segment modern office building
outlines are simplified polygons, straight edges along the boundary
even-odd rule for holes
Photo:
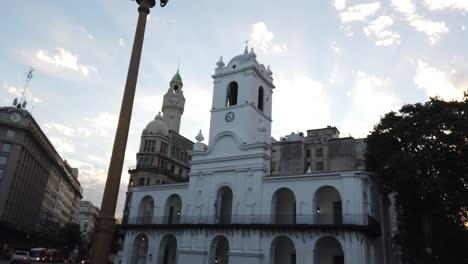
[[[47,233],[52,229],[56,230],[67,223],[78,223],[79,208],[82,197],[82,188],[78,180],[78,170],[70,167],[67,162],[62,159],[29,111],[15,99],[15,106],[0,107],[0,231],[5,235],[1,237],[5,240],[12,237],[18,239],[25,235]]]

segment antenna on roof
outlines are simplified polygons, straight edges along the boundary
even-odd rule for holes
[[[21,97],[19,101],[18,100],[16,97],[14,101],[13,102],[14,106],[15,106],[18,108],[25,108],[27,104],[26,95],[27,89],[31,80],[33,77],[34,68],[30,67],[26,77],[26,81],[23,87],[23,89]]]

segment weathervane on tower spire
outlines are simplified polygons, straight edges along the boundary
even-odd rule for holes
[[[245,42],[244,40],[245,46],[245,48],[244,53],[248,53],[248,43],[251,41],[247,40]]]

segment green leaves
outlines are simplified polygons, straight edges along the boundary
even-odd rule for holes
[[[434,263],[463,263],[464,258],[468,257],[468,232],[464,225],[468,218],[468,95],[463,101],[453,101],[447,102],[433,97],[429,102],[403,106],[398,113],[392,112],[386,114],[374,128],[373,132],[368,136],[366,160],[367,168],[379,175],[382,188],[386,193],[396,193],[396,203],[400,229],[398,241],[401,245],[407,263],[424,263],[425,246],[433,248],[432,258]],[[447,242],[442,244],[424,240],[421,247],[421,237],[428,237],[427,231],[422,230],[423,215],[429,217],[431,221],[430,236],[436,237]],[[450,241],[465,241],[454,246]],[[449,239],[444,235],[457,236],[457,239]],[[447,232],[443,230],[459,230],[456,232]],[[451,254],[446,252],[458,251]]]

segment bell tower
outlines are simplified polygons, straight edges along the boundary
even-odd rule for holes
[[[256,59],[257,56],[252,48],[249,53],[247,45],[242,55],[234,56],[227,65],[223,61],[222,56],[217,63],[217,67],[213,76],[214,82],[214,88],[211,114],[210,135],[209,139],[211,143],[219,134],[227,132],[232,134],[244,145],[248,145],[258,143],[264,143],[271,144],[272,100],[272,95],[274,87],[271,69],[259,63]]]
[[[182,88],[183,84],[180,74],[178,69],[170,82],[170,86],[167,92],[164,96],[162,109],[164,121],[168,125],[169,129],[179,133],[180,125],[181,121],[181,117],[184,111],[185,99]]]

